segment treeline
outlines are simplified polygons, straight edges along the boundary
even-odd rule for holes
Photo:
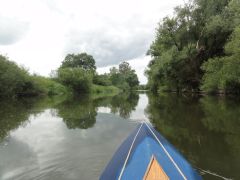
[[[139,84],[137,76],[134,70],[131,69],[130,65],[126,62],[124,62],[119,65],[119,69],[113,68],[110,73],[102,75],[98,75],[96,71],[95,61],[94,58],[86,53],[82,53],[80,54],[68,54],[63,61],[60,67],[55,71],[51,74],[51,78],[48,78],[36,75],[32,75],[24,68],[19,66],[15,63],[11,61],[6,57],[0,54],[0,97],[12,97],[27,96],[50,95],[59,95],[68,93],[75,94],[86,94],[93,93],[106,95],[119,93],[121,88],[124,91],[134,89]]]
[[[81,53],[76,55],[72,54],[67,55],[62,64],[58,69],[56,73],[56,77],[61,83],[70,88],[75,92],[79,93],[80,92],[88,93],[91,92],[100,92],[105,90],[105,87],[116,87],[124,91],[129,90],[136,88],[139,84],[138,78],[135,72],[131,67],[128,62],[123,62],[119,65],[119,69],[114,67],[110,69],[110,73],[106,73],[100,76],[96,71],[95,61],[92,56],[85,53]],[[110,90],[109,88],[106,89]]]
[[[110,73],[108,74],[106,74],[109,78],[113,85],[114,85],[121,89],[126,90],[137,89],[137,88],[139,85],[139,81],[137,76],[135,70],[132,69],[128,62],[123,62],[121,63],[120,63],[118,68],[114,67],[110,69]]]
[[[151,90],[156,92],[160,90],[181,92],[186,91],[196,92],[203,91],[214,93],[220,92],[225,93],[240,93],[240,18],[240,0],[193,0],[181,7],[176,7],[174,13],[174,17],[166,17],[160,22],[156,32],[156,36],[148,52],[153,57],[146,71],[148,79],[148,86]]]

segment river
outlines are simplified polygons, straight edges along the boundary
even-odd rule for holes
[[[126,93],[111,97],[99,98],[95,97],[83,96],[71,98],[65,97],[39,98],[32,98],[16,100],[0,100],[0,180],[26,180],[30,179],[63,180],[67,179],[72,180],[78,179],[87,180],[92,180],[97,179],[117,148],[133,129],[143,120],[151,122],[162,135],[166,137],[203,176],[204,179],[221,179],[216,176],[221,176],[233,179],[240,179],[240,100],[235,98],[217,97],[212,97],[178,96],[175,94],[163,94],[158,96],[150,94],[138,93]]]

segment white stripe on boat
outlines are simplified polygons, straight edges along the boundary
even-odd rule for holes
[[[159,143],[166,154],[172,162],[176,168],[183,178],[184,180],[188,180],[187,179],[186,177],[178,166],[171,156],[165,148],[161,142],[152,130],[148,125],[146,122],[144,122],[147,126],[158,142]]]
[[[128,152],[128,154],[124,163],[123,167],[119,176],[118,180],[121,180],[121,178],[125,169],[126,165],[128,160],[133,146],[137,136],[138,135],[141,128],[143,124],[144,123],[142,123],[137,132],[134,138],[130,148]]]

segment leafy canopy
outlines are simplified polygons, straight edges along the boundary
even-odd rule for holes
[[[86,70],[90,70],[94,71],[96,70],[95,61],[93,57],[94,56],[89,55],[86,53],[82,53],[78,54],[68,54],[65,58],[60,68],[82,68]]]
[[[208,61],[210,66],[216,67],[216,72],[221,63],[225,64],[227,63],[220,58],[228,58],[230,51],[240,47],[233,40],[239,38],[235,35],[232,35],[240,24],[240,0],[194,0],[188,2],[183,6],[175,7],[174,17],[165,17],[160,22],[156,31],[155,39],[151,45],[148,53],[153,57],[145,73],[148,78],[148,87],[154,91],[163,90],[186,91],[199,91],[201,88],[208,89],[204,84],[209,81],[206,76],[211,74],[205,74],[207,70],[206,65]],[[221,86],[225,89],[230,87],[231,82]],[[217,83],[217,76],[211,79],[212,82]],[[231,44],[228,40],[232,36],[232,40]],[[237,74],[237,70],[233,71]],[[226,45],[228,41],[230,44]],[[232,46],[229,49],[228,46]]]
[[[65,58],[60,67],[57,71],[57,77],[60,82],[66,86],[73,90],[74,93],[79,93],[77,94],[84,93],[90,93],[92,87],[93,79],[94,74],[96,69],[95,62],[95,61],[92,56],[87,54],[88,53],[82,53],[80,54],[68,54]]]
[[[132,69],[129,63],[124,61],[125,62],[123,62],[119,64],[119,68],[114,67],[110,69],[110,73],[109,73],[112,84],[120,88],[120,89],[127,90],[137,88],[138,84],[139,86],[139,81],[136,73],[135,70]]]

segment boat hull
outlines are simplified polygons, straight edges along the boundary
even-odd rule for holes
[[[140,180],[145,179],[153,159],[154,158],[159,165],[159,169],[163,170],[162,174],[164,174],[170,179],[197,179],[195,180],[203,179],[199,175],[184,158],[168,141],[149,124],[143,122],[138,126],[122,144],[116,152],[107,166],[100,177],[100,180],[112,180],[116,179],[127,180]]]

